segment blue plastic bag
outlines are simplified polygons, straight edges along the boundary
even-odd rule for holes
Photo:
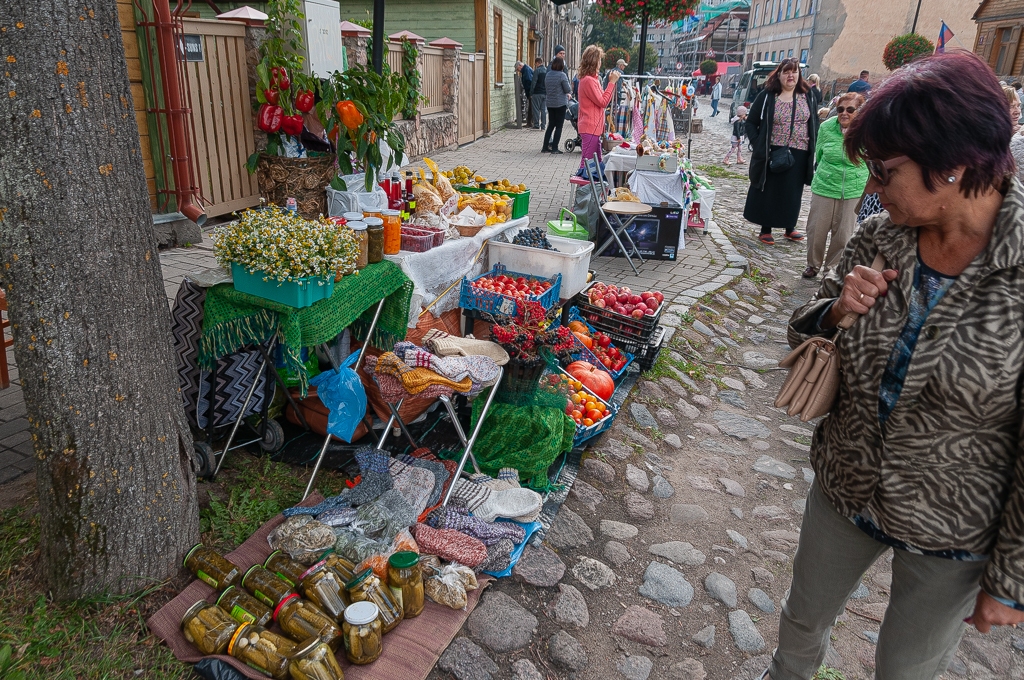
[[[327,426],[328,433],[350,443],[357,427],[366,413],[367,401],[365,390],[357,374],[352,368],[359,356],[361,350],[352,353],[337,370],[327,370],[311,379],[309,384],[317,389],[317,395],[321,401],[330,411]]]

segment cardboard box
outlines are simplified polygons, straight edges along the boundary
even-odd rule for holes
[[[677,204],[663,204],[653,207],[651,213],[638,216],[627,230],[636,245],[641,256],[646,260],[662,260],[675,261],[679,251],[683,250],[683,223],[684,209]],[[602,255],[623,257],[618,245],[613,243]],[[598,242],[602,242],[609,235],[603,230]]]

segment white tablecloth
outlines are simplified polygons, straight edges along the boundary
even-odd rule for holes
[[[635,149],[623,149],[617,146],[610,152],[604,155],[605,165],[606,172],[628,172],[635,169],[637,156]]]
[[[452,284],[467,275],[477,275],[486,268],[487,258],[484,253],[474,265],[473,261],[485,241],[509,229],[525,228],[530,224],[528,215],[505,223],[483,228],[476,236],[469,238],[449,239],[442,245],[423,253],[401,251],[395,255],[385,255],[386,259],[395,262],[413,282],[414,289],[410,305],[409,327],[415,327],[424,306],[428,305]],[[458,306],[460,286],[455,286],[446,296],[429,310],[437,316]]]
[[[630,189],[641,201],[650,205],[657,205],[663,202],[673,203],[684,206],[684,189],[682,177],[677,173],[665,173],[654,171],[648,171],[636,170],[630,175],[629,182]]]

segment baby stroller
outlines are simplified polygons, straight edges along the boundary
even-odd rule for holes
[[[578,128],[578,113],[579,105],[578,101],[572,100],[568,101],[565,119],[571,123],[576,133],[576,138],[566,139],[563,145],[566,152],[572,153],[578,147],[582,147],[582,140]]]

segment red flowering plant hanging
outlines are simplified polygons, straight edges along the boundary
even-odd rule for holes
[[[629,24],[639,25],[646,17],[650,21],[658,20],[663,21],[680,21],[694,14],[700,0],[640,0],[634,3],[617,0],[596,0],[597,5],[604,15],[613,20]]]
[[[533,363],[545,358],[544,354],[550,354],[559,359],[567,357],[575,348],[574,337],[568,327],[551,328],[557,311],[549,312],[537,301],[518,300],[516,315],[504,323],[495,323],[491,329],[491,339],[507,351],[511,359],[527,363]]]
[[[927,37],[914,33],[909,33],[893,38],[885,47],[883,53],[883,63],[889,71],[895,70],[919,57],[933,53],[935,48],[933,43]]]

